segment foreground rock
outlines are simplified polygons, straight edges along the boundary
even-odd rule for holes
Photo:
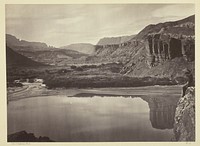
[[[174,128],[175,140],[178,141],[195,141],[195,88],[193,87],[189,87],[186,91],[186,93],[184,97],[181,97],[179,101],[176,109],[175,118]]]
[[[54,142],[47,137],[44,137],[40,136],[39,138],[35,137],[33,133],[28,133],[25,131],[19,131],[21,132],[17,132],[13,134],[8,135],[8,142]]]

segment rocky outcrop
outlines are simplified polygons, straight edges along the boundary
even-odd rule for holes
[[[102,56],[102,52],[105,52],[103,51],[108,50],[107,53],[108,53],[108,51],[112,54],[112,53],[116,54],[113,52],[117,51],[118,52],[120,48],[122,51],[126,50],[127,47],[132,49],[136,47],[143,42],[139,41],[140,40],[130,40],[132,41],[128,41],[117,44],[111,44],[99,45],[95,45],[95,55],[99,56],[100,53]],[[105,55],[107,55],[105,54],[103,55],[106,57]],[[107,54],[108,55],[110,54]]]
[[[44,137],[40,136],[39,138],[35,137],[33,133],[28,133],[25,131],[19,131],[21,132],[17,132],[13,134],[8,135],[8,142],[55,142],[51,140],[47,137]]]
[[[174,128],[175,140],[178,141],[195,141],[195,88],[193,87],[188,87],[188,88],[184,97],[181,97],[179,101],[176,109],[175,118]]]
[[[181,34],[186,36],[193,35],[194,35],[195,23],[195,14],[184,19],[176,21],[173,21],[161,23],[155,24],[151,24],[147,26],[137,34],[136,39],[145,39],[149,34],[154,33],[160,33],[160,32],[162,28],[166,28],[165,31],[165,33],[176,34],[176,35]]]
[[[194,61],[194,56],[195,56],[194,52],[195,52],[194,44],[195,44],[194,40],[194,36],[174,35],[173,35],[169,33],[163,33],[164,29],[163,32],[161,29],[161,33],[149,34],[145,41],[145,47],[147,51],[147,62],[150,68],[151,67],[156,66],[164,61],[172,59],[176,57],[182,57],[182,56],[188,61]]]
[[[135,35],[130,35],[132,36],[128,36],[112,37],[107,37],[100,39],[98,43],[95,46],[95,51],[98,56],[98,52],[100,52],[104,50],[105,49],[115,49],[115,52],[118,48],[122,49],[127,46],[131,46],[129,45],[134,44],[136,46],[138,46],[138,41],[136,40],[134,40]]]
[[[185,60],[190,62],[194,61],[195,51],[195,27],[194,16],[190,16],[190,17],[178,21],[172,22],[160,23],[156,25],[150,25],[139,33],[136,38],[141,35],[144,40],[145,40],[144,44],[147,51],[147,64],[148,64],[150,68],[157,65],[161,64],[167,60],[169,60],[173,59],[177,57],[184,57]]]

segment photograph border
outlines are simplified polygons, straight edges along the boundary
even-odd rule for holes
[[[183,145],[187,144],[194,145],[200,145],[200,138],[199,134],[200,128],[199,129],[200,124],[198,122],[199,120],[200,110],[199,106],[195,106],[195,117],[196,117],[195,121],[196,127],[195,125],[196,130],[195,134],[196,138],[195,142],[82,142],[55,142],[51,143],[45,142],[18,142],[20,143],[12,142],[7,142],[7,102],[6,97],[7,99],[6,86],[6,58],[5,51],[6,53],[5,44],[5,5],[8,4],[116,4],[114,3],[121,4],[129,3],[132,4],[156,3],[154,4],[161,3],[170,3],[179,4],[186,3],[184,4],[190,3],[195,4],[195,59],[195,84],[196,90],[195,97],[195,105],[200,105],[200,102],[198,97],[199,93],[198,88],[199,90],[199,77],[200,69],[198,69],[198,65],[200,64],[200,60],[198,60],[198,56],[200,52],[199,47],[200,49],[200,42],[199,44],[200,38],[200,1],[196,0],[150,0],[152,1],[146,0],[109,0],[54,0],[42,0],[44,1],[38,0],[1,0],[0,3],[0,40],[1,51],[0,56],[2,63],[0,63],[0,100],[0,113],[1,117],[0,124],[0,145],[8,145],[12,144],[17,145],[56,145],[60,144],[71,145],[81,145],[85,146],[89,144],[96,145],[110,145],[114,146],[123,145],[150,145],[154,146],[159,145]]]

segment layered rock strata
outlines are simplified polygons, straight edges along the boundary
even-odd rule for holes
[[[149,34],[144,43],[145,43],[145,47],[147,51],[147,64],[151,67],[155,66],[167,60],[174,59],[172,58],[178,57],[182,57],[182,56],[188,61],[194,61],[195,45],[195,40],[194,36],[174,35],[158,33],[152,33],[154,34]]]

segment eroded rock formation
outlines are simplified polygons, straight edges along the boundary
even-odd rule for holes
[[[158,65],[158,64],[170,59],[172,59],[176,57],[180,57],[182,56],[188,61],[193,61],[194,59],[194,45],[194,36],[173,35],[172,34],[160,33],[159,33],[152,33],[154,34],[149,34],[145,41],[145,47],[147,51],[147,64],[151,67]]]

